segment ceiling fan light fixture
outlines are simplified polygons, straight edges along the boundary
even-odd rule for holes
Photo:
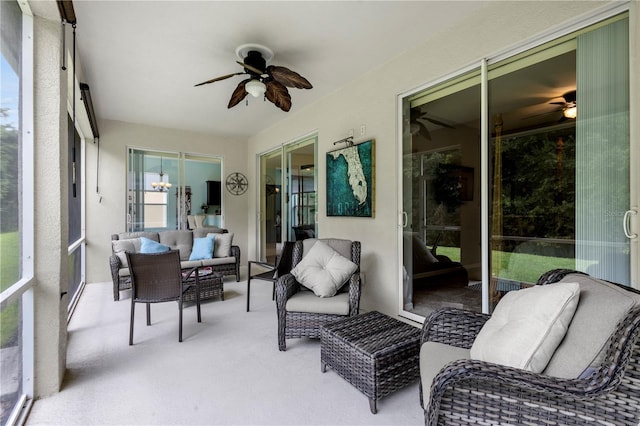
[[[258,79],[252,79],[251,81],[247,82],[245,86],[245,90],[254,97],[257,98],[265,95],[266,89],[266,85]]]
[[[577,116],[577,108],[576,106],[572,106],[565,109],[564,108],[563,114],[565,118],[571,119],[575,119]]]

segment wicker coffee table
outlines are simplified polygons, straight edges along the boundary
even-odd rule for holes
[[[322,372],[326,372],[326,366],[330,367],[369,398],[371,413],[377,414],[377,400],[415,381],[419,376],[419,349],[420,329],[387,316],[377,311],[373,311],[323,325],[321,329],[321,358]]]
[[[224,301],[223,277],[220,273],[205,269],[199,271],[200,275],[199,277],[200,301],[216,297],[220,297]],[[196,300],[195,287],[194,285],[184,294],[183,299],[184,302],[191,302]],[[195,283],[195,273],[183,282],[187,283]],[[182,274],[186,274],[185,269]]]

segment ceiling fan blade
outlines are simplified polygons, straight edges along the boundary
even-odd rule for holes
[[[235,61],[239,64],[249,71],[250,71],[258,75],[259,76],[265,73],[262,71],[255,67],[245,63],[239,61]]]
[[[230,99],[228,106],[229,109],[233,107],[243,100],[247,95],[248,93],[245,88],[246,83],[252,79],[246,79],[241,81],[236,88],[233,93]]]
[[[287,87],[292,87],[300,89],[310,89],[313,87],[310,82],[299,74],[285,67],[279,66],[271,66],[271,65],[266,68],[266,72],[275,80]]]
[[[451,129],[455,129],[455,127],[453,126],[436,119],[423,115],[425,116],[420,117],[420,119],[423,119],[428,121],[434,124],[438,125]]]
[[[430,141],[431,137],[430,133],[424,124],[418,121],[413,122],[415,123],[411,123],[410,128],[411,134],[414,136],[419,135]]]
[[[230,78],[237,75],[242,75],[246,73],[233,73],[226,75],[222,76],[209,80],[196,84],[193,86],[195,87],[223,80]]]
[[[564,105],[562,106],[566,105],[567,102],[549,102],[549,104],[560,105]]]
[[[279,82],[271,78],[267,78],[264,82],[266,86],[266,90],[265,95],[268,100],[273,103],[279,108],[286,112],[290,111],[291,105],[291,98],[285,86]]]
[[[540,117],[544,116],[558,113],[563,111],[563,108],[558,108],[551,111],[549,111],[542,113],[531,115],[527,116],[522,118],[522,120],[525,120]]]

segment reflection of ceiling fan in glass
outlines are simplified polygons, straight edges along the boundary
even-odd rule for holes
[[[577,116],[576,91],[577,90],[573,90],[561,95],[565,102],[551,102],[551,104],[561,105],[561,109],[563,113],[563,117],[566,119],[575,119]]]
[[[433,124],[451,129],[454,129],[455,127],[439,119],[435,118],[427,113],[422,111],[418,108],[412,108],[410,111],[410,131],[412,136],[418,135],[422,136],[428,140],[431,140],[431,135],[429,131],[426,126],[424,121],[426,121]]]
[[[558,97],[563,99],[563,101],[548,102],[551,105],[559,105],[559,107],[545,113],[532,115],[524,118],[527,119],[560,113],[562,114],[558,122],[563,122],[567,120],[574,119],[578,116],[577,115],[576,90],[571,90]]]

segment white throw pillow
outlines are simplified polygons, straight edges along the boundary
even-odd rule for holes
[[[214,237],[214,258],[227,257],[231,256],[231,249],[234,233],[208,233],[207,237]]]
[[[319,297],[333,297],[357,269],[357,265],[350,260],[342,256],[327,244],[321,241],[316,241],[309,251],[296,266],[290,272],[300,284],[310,289]]]
[[[507,293],[498,304],[491,317],[482,328],[475,340],[470,351],[471,358],[539,373],[543,371],[564,337],[578,305],[580,290],[578,283],[556,283],[551,285],[537,286]]]

